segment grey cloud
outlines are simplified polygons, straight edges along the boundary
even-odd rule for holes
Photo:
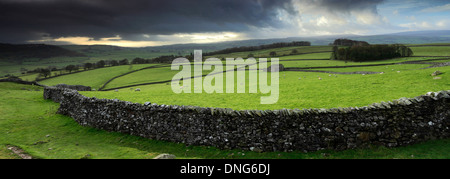
[[[384,2],[384,0],[293,0],[297,6],[304,6],[299,8],[304,12],[313,13],[335,14],[336,15],[348,15],[354,12],[368,11],[377,14],[377,5],[378,5]]]
[[[0,23],[2,27],[0,31],[0,42],[20,43],[29,40],[37,40],[42,38],[42,34],[47,34],[54,38],[72,36],[84,36],[96,39],[119,35],[125,39],[139,40],[140,34],[159,35],[167,35],[181,33],[233,31],[237,32],[247,30],[251,27],[283,27],[283,22],[277,19],[277,12],[284,11],[294,14],[295,12],[291,5],[291,0],[189,0],[166,0],[162,1],[148,0],[23,0],[0,0]]]

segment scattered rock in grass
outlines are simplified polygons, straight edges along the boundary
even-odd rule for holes
[[[437,79],[442,79],[442,77],[435,77],[432,79],[439,80]]]
[[[88,159],[92,156],[90,154],[86,154],[86,155],[80,158],[81,159]]]
[[[442,74],[442,72],[438,71],[436,71],[432,73],[431,76],[436,76]]]
[[[118,92],[120,91],[117,89],[113,91]]]
[[[28,154],[24,153],[26,152],[24,151],[20,148],[19,147],[11,146],[10,147],[8,144],[7,149],[11,151],[15,154],[22,158],[23,159],[32,159],[32,156]]]
[[[136,91],[142,91],[140,90],[142,89],[138,88],[134,91],[138,92]]]
[[[38,145],[46,143],[49,143],[46,141],[38,141],[32,144],[34,145]]]
[[[177,157],[175,155],[169,154],[161,154],[159,155],[152,159],[174,159]]]

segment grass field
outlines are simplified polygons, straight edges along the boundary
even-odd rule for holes
[[[143,83],[155,82],[160,81],[171,80],[173,76],[178,72],[176,71],[172,71],[170,67],[163,67],[161,68],[149,69],[140,71],[115,79],[104,88],[108,89],[112,89],[116,87],[118,87],[136,84]]]
[[[324,51],[331,51],[332,47],[330,46],[302,46],[300,47],[288,47],[269,49],[259,50],[248,52],[240,52],[225,54],[221,54],[215,55],[212,57],[220,58],[218,59],[225,58],[236,58],[240,57],[243,58],[247,58],[249,54],[253,54],[255,58],[266,58],[271,57],[269,52],[276,52],[277,56],[285,56],[299,54],[315,52],[326,52],[322,54],[321,58],[328,58],[331,56],[329,55],[323,55],[326,54],[332,54]],[[292,50],[297,50],[297,53],[292,54]],[[211,57],[211,56],[206,56],[206,58]]]
[[[78,73],[51,78],[40,82],[42,84],[51,86],[59,84],[80,85],[90,86],[95,89],[99,89],[105,83],[110,79],[115,76],[119,75],[135,70],[156,65],[157,64],[139,64],[137,65],[125,65],[121,66],[109,67],[93,70],[86,71]]]
[[[261,96],[267,96],[270,94],[252,93],[237,94],[219,93],[208,94],[204,93],[188,93],[174,94],[171,89],[171,86],[166,84],[160,84],[141,86],[136,86],[142,90],[138,92],[125,89],[115,92],[111,91],[103,92],[82,92],[82,94],[99,98],[117,99],[135,102],[143,103],[148,101],[160,104],[175,105],[190,105],[206,107],[217,107],[237,109],[279,109],[286,108],[290,109],[299,108],[325,108],[359,106],[365,106],[374,102],[389,101],[403,97],[412,97],[424,94],[430,91],[435,91],[446,90],[450,88],[450,84],[448,80],[450,73],[450,67],[433,68],[421,70],[413,70],[420,68],[422,65],[394,65],[387,68],[383,66],[358,69],[358,70],[379,71],[383,69],[387,69],[384,74],[360,75],[362,74],[344,75],[333,75],[325,73],[305,72],[288,71],[280,73],[280,94],[278,103],[270,105],[260,104],[259,100]],[[434,80],[430,74],[437,70],[443,72],[442,79],[438,80]],[[340,70],[351,70],[345,68]],[[323,80],[318,80],[319,76]]]
[[[279,73],[279,99],[277,103],[269,105],[260,104],[260,97],[271,95],[259,93],[214,93],[210,94],[202,93],[176,94],[172,91],[170,83],[164,83],[149,85],[133,86],[133,89],[140,88],[140,93],[125,87],[116,91],[92,91],[79,93],[91,97],[117,99],[141,103],[148,102],[172,105],[187,105],[239,109],[326,108],[364,106],[377,102],[394,100],[403,97],[415,97],[430,91],[450,90],[450,66],[422,69],[432,64],[395,64],[376,66],[337,68],[342,66],[396,63],[431,59],[431,62],[446,62],[450,60],[432,60],[443,57],[417,57],[399,58],[373,62],[347,62],[332,60],[323,60],[330,56],[330,52],[320,52],[330,50],[331,46],[314,46],[310,47],[297,47],[298,53],[310,53],[304,54],[288,55],[294,47],[225,54],[216,57],[247,57],[250,52],[256,56],[267,57],[271,50],[280,55],[287,55],[280,57],[280,63],[286,67],[299,68],[317,67],[310,70],[320,70],[332,72],[347,72],[364,71],[383,72],[383,74],[337,74],[297,71],[284,71]],[[295,152],[275,152],[259,153],[237,150],[220,150],[214,147],[198,146],[187,146],[180,144],[145,139],[140,137],[105,131],[80,126],[69,117],[56,114],[59,104],[42,98],[42,88],[10,83],[0,83],[0,146],[0,158],[18,158],[7,149],[6,145],[18,146],[36,158],[152,158],[161,153],[170,153],[182,158],[324,158],[450,158],[450,140],[436,140],[405,147],[389,148],[373,146],[369,148],[343,151],[321,151],[309,153]],[[158,64],[109,67],[65,75],[41,81],[42,84],[51,85],[62,83],[74,85],[86,85],[97,89],[114,77],[138,69]],[[127,74],[111,81],[104,89],[112,89],[129,85],[170,80],[177,71],[173,71],[168,67],[156,67]],[[449,47],[439,48],[425,46],[412,48],[416,56],[448,56]],[[434,79],[430,74],[437,70],[441,71],[440,79]],[[21,78],[31,80],[36,77],[31,74]],[[239,85],[236,79],[245,77],[235,74],[235,87]],[[257,83],[245,83],[246,89]],[[192,80],[192,84],[182,84],[188,87],[195,87]],[[205,70],[203,74],[208,74],[211,70]],[[249,79],[247,71],[245,79]],[[32,90],[20,90],[24,88]]]
[[[379,61],[361,62],[349,62],[334,60],[309,60],[311,59],[305,60],[282,60],[280,59],[279,63],[284,65],[286,67],[300,67],[304,68],[311,67],[324,67],[337,66],[335,67],[342,66],[361,65],[380,64],[395,63],[399,63],[407,61],[416,61],[432,59],[439,59],[439,57],[408,57],[406,58],[399,58],[383,60]]]
[[[90,158],[95,159],[102,158],[129,159],[138,158],[143,159],[152,158],[162,153],[174,154],[179,158],[252,159],[256,158],[273,159],[279,158],[283,159],[338,158],[397,158],[401,159],[424,158],[450,158],[450,140],[435,140],[410,146],[393,148],[378,147],[341,151],[321,151],[308,153],[296,152],[272,152],[260,153],[237,150],[220,150],[214,147],[198,146],[187,146],[180,144],[158,141],[112,132],[108,132],[78,125],[72,118],[56,114],[58,104],[48,100],[42,100],[42,88],[10,83],[0,83],[0,125],[0,158],[18,158],[5,148],[9,145],[20,147],[35,158],[51,159],[55,158]],[[32,88],[33,91],[22,90],[21,88]]]
[[[414,53],[414,56],[450,56],[450,45],[448,46],[428,46],[414,47],[410,47]]]
[[[139,93],[129,89],[121,89],[117,92],[112,91],[82,92],[86,95],[101,98],[117,99],[143,103],[149,101],[160,104],[181,105],[191,105],[207,107],[220,107],[238,109],[266,109],[297,108],[324,108],[358,106],[365,106],[375,102],[388,101],[402,97],[412,97],[424,94],[430,91],[448,90],[450,86],[447,80],[449,67],[422,69],[432,64],[401,64],[377,66],[342,68],[316,68],[324,67],[398,63],[408,61],[414,61],[434,59],[439,57],[417,57],[399,58],[370,62],[346,62],[334,60],[300,60],[304,59],[320,59],[330,53],[313,53],[311,54],[296,55],[280,57],[280,63],[287,67],[317,67],[312,70],[318,70],[334,72],[353,72],[360,71],[383,72],[383,74],[362,75],[358,74],[346,75],[332,75],[327,73],[286,71],[280,73],[280,95],[278,103],[271,105],[265,105],[259,104],[260,97],[270,95],[261,93],[229,94],[225,93],[221,94],[191,93],[174,94],[169,83],[165,83],[132,87],[142,89]],[[43,84],[54,85],[59,83],[78,84],[92,86],[97,89],[109,79],[128,70],[120,65],[116,71],[108,68],[68,75],[42,81]],[[123,86],[170,80],[178,72],[170,70],[170,66],[143,70],[114,79],[104,89],[114,89]],[[442,79],[436,81],[429,75],[437,70],[443,72]],[[321,46],[317,47],[301,47],[304,51],[313,52],[323,49],[328,46]],[[204,76],[211,71],[204,71]],[[364,98],[357,94],[365,94]],[[430,48],[426,46],[416,48]],[[97,78],[90,79],[93,75]],[[246,84],[247,90],[250,84]],[[319,76],[323,80],[318,80]],[[190,87],[195,86],[191,83]]]

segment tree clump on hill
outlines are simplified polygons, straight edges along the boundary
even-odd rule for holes
[[[359,41],[347,39],[336,39],[333,43],[334,46],[368,46],[371,45],[367,42],[363,41]]]
[[[370,61],[382,60],[386,59],[402,57],[408,57],[414,55],[411,49],[401,44],[396,44],[388,45],[384,44],[378,45],[371,45],[366,42],[362,41],[354,41],[346,39],[336,39],[334,45],[332,52],[331,59],[334,60],[338,60],[359,62]],[[344,45],[349,47],[343,47],[339,48],[338,45]]]
[[[210,56],[219,54],[223,54],[239,52],[253,51],[260,50],[268,49],[285,47],[302,46],[311,46],[311,43],[307,41],[294,41],[292,42],[287,43],[283,42],[270,44],[265,45],[253,46],[246,46],[229,48],[212,52],[204,53],[205,56]]]

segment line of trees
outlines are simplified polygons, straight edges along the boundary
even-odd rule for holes
[[[61,69],[59,69],[55,67],[41,68],[37,68],[33,70],[28,70],[25,72],[23,72],[23,74],[28,73],[37,73],[39,74],[38,78],[44,77],[45,78],[52,76],[52,72],[55,71],[61,71],[65,70],[69,73],[80,70],[81,69],[88,70],[100,68],[103,68],[107,66],[113,66],[126,65],[137,64],[158,63],[171,63],[174,59],[179,57],[180,56],[169,55],[167,56],[163,56],[157,57],[150,59],[145,59],[137,57],[130,62],[128,59],[118,60],[120,61],[114,60],[101,60],[95,63],[85,63],[81,65],[68,65],[64,67]]]
[[[120,61],[114,60],[101,60],[95,63],[85,63],[81,65],[68,65],[61,69],[55,67],[41,68],[37,68],[33,70],[29,70],[22,72],[23,74],[28,73],[37,73],[39,74],[38,78],[42,77],[46,78],[52,76],[52,71],[60,71],[61,75],[63,70],[68,71],[66,72],[71,73],[75,71],[79,71],[80,69],[89,70],[93,69],[102,68],[108,65],[111,66],[127,65],[134,64],[160,63],[170,63],[176,58],[181,57],[179,54],[178,56],[172,55],[167,55],[165,56],[161,56],[150,59],[134,58],[131,62],[127,59],[119,60]],[[298,46],[309,46],[312,44],[307,41],[294,41],[289,43],[276,43],[265,45],[244,47],[240,47],[230,48],[213,52],[205,53],[204,52],[203,56],[208,56],[216,54],[230,53],[234,52],[251,51],[265,49],[285,47]],[[188,59],[192,59],[194,54],[184,56]],[[275,56],[277,52],[270,52],[270,56]],[[296,51],[292,51],[292,53],[296,53]]]
[[[347,39],[336,39],[333,43],[332,45],[337,46],[368,46],[371,45],[367,42],[365,41],[359,41]]]
[[[165,56],[161,56],[150,59],[136,58],[132,60],[131,64],[138,64],[155,63],[170,63],[175,59],[182,56],[167,55]],[[188,55],[185,57],[189,59],[190,55]]]
[[[252,51],[267,49],[276,48],[286,47],[299,46],[311,46],[311,43],[308,41],[294,41],[292,42],[284,42],[269,44],[265,45],[253,46],[246,46],[229,48],[212,52],[208,52],[203,54],[205,56],[210,56],[219,54],[223,54],[239,52]]]
[[[29,70],[23,69],[26,70],[21,73],[24,74],[37,73],[39,74],[38,78],[42,77],[46,78],[52,76],[52,72],[56,71],[60,71],[62,75],[63,70],[68,71],[66,72],[71,73],[80,69],[89,70],[93,69],[102,68],[108,65],[111,66],[125,65],[129,65],[130,64],[127,58],[119,61],[115,60],[101,60],[95,63],[85,63],[81,65],[68,65],[60,69],[56,67],[49,66],[48,68],[37,68],[33,70]]]
[[[348,47],[343,47],[339,48],[336,46],[333,47],[333,51],[331,57],[332,60],[355,61],[354,62],[374,61],[393,58],[402,57],[408,57],[413,55],[413,51],[409,48],[403,45],[399,44],[393,44],[391,45],[370,45],[364,46],[356,45]]]

